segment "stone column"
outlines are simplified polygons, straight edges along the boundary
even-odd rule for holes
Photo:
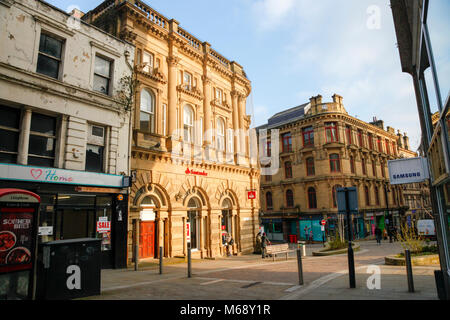
[[[177,85],[177,68],[180,58],[176,57],[176,49],[171,41],[173,41],[169,36],[169,56],[167,57],[168,67],[168,108],[167,112],[168,116],[167,118],[168,122],[168,135],[173,142],[173,134],[176,129],[176,122],[177,93],[176,89]],[[176,20],[172,19],[169,24],[170,35],[177,33],[179,23]]]
[[[245,103],[245,96],[239,94],[238,103],[239,117],[240,141],[239,145],[240,149],[240,153],[243,158],[245,158],[247,154],[248,148],[247,144],[246,143],[246,138],[244,120],[246,116]]]
[[[234,153],[239,155],[240,151],[240,144],[239,127],[240,129],[239,120],[238,99],[238,94],[234,89],[231,93],[232,101],[233,116],[232,121],[234,133]]]
[[[30,108],[25,108],[23,115],[21,126],[21,130],[19,138],[19,146],[18,150],[17,163],[23,165],[27,165],[29,145],[29,141],[30,133],[31,122],[32,112]]]

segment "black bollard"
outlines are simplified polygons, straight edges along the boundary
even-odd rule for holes
[[[413,277],[412,268],[410,251],[407,248],[405,251],[405,261],[407,274],[408,286],[408,291],[410,292],[414,292],[414,288]]]
[[[302,254],[300,249],[297,249],[297,255],[298,269],[299,285],[303,285],[304,283],[303,278],[302,261]]]
[[[191,252],[190,243],[188,246],[188,278],[192,277],[191,276]]]
[[[163,272],[163,247],[159,247],[159,273],[162,274]]]

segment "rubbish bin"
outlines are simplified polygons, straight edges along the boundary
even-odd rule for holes
[[[37,279],[37,290],[36,295],[37,299],[52,300],[64,300],[78,298],[100,294],[101,276],[101,239],[87,238],[80,238],[82,239],[61,240],[44,243],[40,245],[40,255]]]

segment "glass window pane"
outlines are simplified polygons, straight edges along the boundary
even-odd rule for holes
[[[20,109],[11,108],[6,106],[0,105],[0,125],[12,128],[19,128],[20,120]]]
[[[49,77],[58,78],[59,66],[59,61],[53,59],[43,55],[39,54],[38,59],[37,66],[37,70],[36,72],[49,76]]]
[[[6,130],[1,130],[0,128],[0,151],[18,152],[18,143],[19,133]]]
[[[103,172],[103,155],[104,147],[100,146],[90,145],[88,144],[86,148],[86,166],[85,170],[87,171],[96,172]]]
[[[28,165],[32,165],[44,167],[53,167],[54,165],[54,159],[44,158],[29,156],[28,159]]]
[[[47,116],[40,114],[34,113],[32,114],[31,127],[31,131],[36,132],[42,133],[50,135],[55,135],[56,122],[56,118]]]
[[[150,128],[149,123],[150,119],[150,115],[147,113],[141,111],[140,114],[140,130],[145,131],[149,131]]]
[[[95,66],[94,73],[108,78],[110,77],[110,65],[111,65],[110,61],[104,59],[97,56],[95,58]]]
[[[16,154],[12,154],[2,153],[0,151],[0,163],[16,163],[17,161],[17,156]]]
[[[55,57],[60,58],[61,57],[62,41],[59,40],[51,37],[45,34],[41,34],[39,51]]]
[[[94,76],[94,80],[93,89],[96,91],[106,94],[108,94],[109,80],[105,78],[95,75]]]
[[[42,137],[43,136],[30,135],[29,142],[29,154],[36,155],[38,155],[52,157],[54,156],[54,138]]]

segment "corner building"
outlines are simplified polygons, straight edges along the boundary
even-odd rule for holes
[[[88,22],[134,44],[136,48],[134,75],[137,82],[133,123],[131,159],[134,181],[131,188],[128,236],[128,262],[134,261],[134,246],[139,243],[139,258],[159,257],[159,247],[163,247],[164,257],[186,256],[189,242],[194,258],[212,258],[224,254],[221,237],[223,230],[229,231],[235,241],[232,251],[236,254],[253,252],[258,222],[259,198],[248,200],[247,191],[259,190],[259,172],[256,166],[250,163],[247,131],[250,126],[250,117],[246,115],[246,99],[251,91],[251,85],[242,67],[236,62],[230,61],[211,48],[209,42],[202,42],[181,27],[177,21],[165,17],[141,1],[105,1],[82,18]]]
[[[387,162],[400,157],[400,150],[408,151],[403,142],[399,148],[399,141],[407,141],[407,137],[396,135],[392,127],[384,127],[383,121],[375,119],[370,124],[349,115],[344,107],[342,97],[336,94],[332,98],[332,102],[323,102],[321,94],[311,98],[309,102],[280,112],[271,117],[266,125],[256,128],[260,137],[259,143],[266,143],[261,150],[274,161],[275,157],[279,159],[279,168],[272,174],[266,174],[263,169],[272,165],[261,161],[261,222],[270,239],[282,241],[296,241],[292,239],[309,239],[312,234],[314,241],[321,242],[338,231],[343,235],[344,225],[343,217],[338,214],[336,189],[340,187],[357,187],[359,213],[353,217],[354,238],[363,238],[374,235],[376,224],[383,230],[389,217],[398,227],[407,208],[404,204],[402,189],[398,186],[390,185]],[[274,129],[279,130],[279,154],[275,155],[273,149],[275,142]],[[321,231],[321,220],[326,220],[325,230]],[[262,130],[267,130],[267,136],[264,142]]]

